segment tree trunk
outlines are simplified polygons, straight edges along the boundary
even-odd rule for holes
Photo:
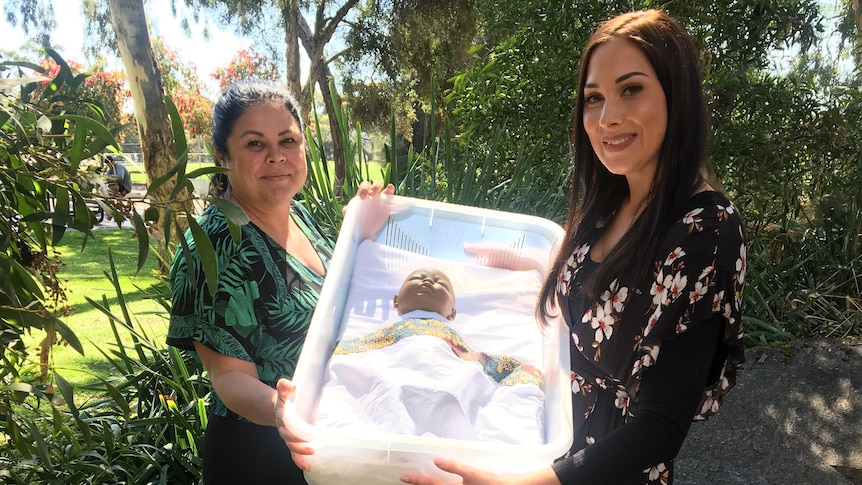
[[[313,87],[316,82],[321,91],[330,123],[330,129],[333,145],[333,155],[334,171],[333,192],[336,197],[342,198],[342,188],[346,174],[345,147],[338,128],[337,119],[335,108],[341,102],[337,89],[333,83],[333,92],[330,91],[330,82],[334,79],[323,55],[323,48],[331,37],[330,31],[334,31],[335,25],[358,0],[350,0],[343,5],[327,28],[321,25],[322,11],[318,9],[318,26],[319,32],[312,34],[309,25],[303,16],[298,16],[298,35],[311,62],[309,80],[306,84],[303,97],[308,103],[303,106],[303,116],[308,116],[313,100]],[[356,142],[361,143],[361,139]]]
[[[157,66],[148,31],[143,4],[143,0],[109,0],[111,19],[132,97],[136,121],[141,143],[141,153],[148,180],[148,184],[167,172],[176,163],[174,138],[172,128],[164,99],[164,89],[160,73]],[[170,181],[158,187],[152,195],[157,206],[176,206],[169,199],[174,184]],[[165,212],[161,211],[156,227],[164,233],[165,225]],[[160,241],[159,250],[165,261],[170,261],[164,241]],[[165,237],[174,237],[165,233]]]
[[[298,23],[298,19],[300,15],[298,0],[287,0],[283,6],[282,15],[284,19],[285,25],[286,63],[286,73],[287,87],[301,105],[306,101],[299,98],[303,95],[300,81],[301,77],[301,63],[299,47]]]
[[[862,1],[858,0],[853,0],[854,15],[855,19],[855,24],[857,29],[856,36],[858,45],[857,46],[858,51],[857,58],[857,68],[862,68]]]
[[[329,67],[325,65],[320,70],[317,80],[318,87],[321,91],[329,118],[330,133],[332,138],[333,148],[334,177],[333,184],[333,194],[339,199],[343,199],[343,186],[346,175],[345,147],[335,114],[336,106],[340,105],[341,101],[336,88],[334,86],[330,92],[330,83],[333,79]],[[361,139],[356,142],[361,143]]]

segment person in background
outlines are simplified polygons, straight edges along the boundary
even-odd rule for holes
[[[743,360],[741,303],[746,271],[746,251],[742,220],[727,196],[705,174],[705,151],[708,126],[698,53],[691,38],[676,21],[658,9],[622,14],[599,26],[582,53],[571,135],[574,171],[565,238],[543,286],[536,313],[546,322],[561,316],[570,330],[574,442],[569,452],[546,469],[521,477],[503,477],[446,459],[435,459],[438,468],[461,476],[464,484],[672,484],[674,462],[692,423],[718,411],[722,398],[734,384],[736,368]],[[401,481],[423,485],[438,483],[430,478],[407,473]],[[310,452],[302,442],[290,444],[294,453]]]
[[[113,155],[106,155],[105,159],[105,163],[108,168],[105,177],[108,183],[108,188],[110,196],[118,196],[125,197],[131,190],[131,176],[129,171],[125,168],[123,164],[117,161]]]
[[[279,378],[292,377],[332,254],[334,245],[308,211],[294,199],[306,181],[306,149],[303,126],[295,99],[280,85],[258,81],[241,81],[228,86],[214,106],[212,141],[217,164],[231,169],[219,182],[218,193],[241,207],[251,220],[241,227],[240,241],[233,241],[225,215],[212,203],[197,220],[212,242],[220,271],[218,285],[212,296],[203,277],[202,262],[190,233],[186,233],[191,255],[178,250],[170,271],[173,298],[167,344],[197,352],[210,378],[214,389],[202,453],[204,484],[239,484],[304,483],[302,472],[291,461],[289,451],[276,430],[276,383]],[[394,187],[362,182],[356,196],[363,198],[394,194]]]

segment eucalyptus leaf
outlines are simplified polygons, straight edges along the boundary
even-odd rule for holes
[[[232,201],[227,199],[216,197],[209,199],[212,204],[219,208],[219,209],[225,216],[228,220],[239,226],[247,224],[251,221],[250,220],[244,210],[238,205]]]
[[[31,439],[33,439],[38,453],[41,459],[41,463],[51,472],[54,473],[54,467],[50,452],[45,439],[38,427],[32,422],[28,422],[30,435]]]
[[[190,172],[186,174],[189,179],[193,178],[197,178],[201,177],[205,175],[221,173],[227,173],[231,170],[226,167],[217,166],[213,165],[214,166],[202,167],[197,169]]]
[[[145,265],[149,251],[149,235],[146,224],[136,209],[132,212],[132,217],[135,229],[135,233],[138,241],[138,248],[137,269],[138,273]]]
[[[80,341],[74,332],[64,323],[59,319],[55,317],[52,317],[54,327],[68,345],[80,354],[84,356],[84,350]]]
[[[61,121],[66,120],[72,121],[81,126],[98,137],[109,142],[109,144],[119,150],[120,146],[113,134],[101,123],[97,120],[83,116],[68,114],[64,114],[62,115],[52,116],[51,120]]]
[[[196,249],[202,265],[207,286],[210,296],[214,296],[217,289],[219,276],[217,260],[212,242],[209,237],[200,226],[193,218],[188,218],[187,220]]]

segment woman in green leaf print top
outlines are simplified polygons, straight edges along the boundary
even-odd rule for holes
[[[235,484],[304,483],[301,471],[293,465],[290,454],[275,427],[276,381],[292,377],[332,254],[334,245],[302,205],[293,199],[307,179],[303,125],[293,98],[284,88],[267,82],[245,81],[228,86],[214,107],[212,141],[217,163],[231,170],[218,181],[217,192],[243,209],[251,221],[241,226],[240,241],[234,241],[225,216],[214,203],[207,208],[198,221],[212,243],[219,268],[219,283],[213,295],[209,292],[193,237],[186,235],[190,252],[177,251],[171,270],[173,300],[167,344],[197,352],[212,381],[214,391],[203,448],[203,480],[205,484]],[[392,194],[395,187],[364,182],[356,195],[362,198]]]

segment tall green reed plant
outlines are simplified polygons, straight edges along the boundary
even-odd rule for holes
[[[805,226],[798,223],[791,229],[774,224],[758,227],[754,225],[748,235],[749,269],[745,300],[748,344],[753,345],[766,345],[798,338],[841,338],[862,336],[862,257],[862,211],[855,199],[858,195],[849,194],[820,217],[804,220]]]
[[[453,136],[450,125],[446,124],[442,135],[435,139],[427,150],[420,153],[415,152],[411,146],[403,159],[399,161],[409,167],[398,184],[396,192],[407,196],[442,201],[448,203],[535,215],[560,222],[564,217],[568,200],[566,194],[566,174],[560,174],[558,185],[552,185],[553,190],[542,190],[550,186],[535,179],[535,173],[532,169],[536,156],[536,150],[523,145],[511,160],[503,158],[498,150],[500,140],[505,134],[505,128],[498,129],[490,146],[478,149],[468,135],[466,139]],[[391,142],[386,153],[387,160],[391,165],[398,155],[392,147],[396,146],[394,123],[390,135]],[[505,164],[512,166],[512,171],[499,169]]]
[[[61,396],[52,396],[36,393],[40,399],[25,401],[20,405],[27,408],[28,413],[18,412],[19,427],[27,431],[31,443],[16,441],[14,446],[6,446],[0,462],[0,476],[5,475],[6,483],[25,484],[88,483],[135,483],[140,484],[197,483],[201,475],[200,447],[207,420],[206,402],[211,386],[199,361],[185,353],[158,343],[136,324],[125,303],[110,248],[108,254],[109,269],[105,274],[114,287],[117,298],[117,308],[111,308],[106,297],[99,301],[87,298],[90,304],[108,317],[115,339],[109,349],[101,349],[103,356],[113,369],[113,378],[96,377],[88,388],[104,397],[76,405],[75,390],[58,374],[53,375]],[[154,298],[160,300],[165,291],[157,291]],[[46,414],[52,416],[52,421],[41,420]],[[153,302],[164,307],[165,301]]]
[[[394,116],[390,124],[389,141],[384,152],[383,182],[396,184],[396,194],[457,204],[537,215],[561,222],[566,212],[568,171],[561,173],[553,183],[536,179],[533,164],[537,157],[535,149],[525,144],[514,157],[505,157],[499,148],[501,139],[506,133],[505,127],[499,128],[491,146],[480,149],[472,143],[469,135],[456,136],[447,122],[439,135],[433,115],[423,138],[433,140],[427,149],[417,152],[410,144],[405,154],[398,154],[398,147],[405,143],[396,133]],[[335,121],[345,149],[345,181],[335,190],[333,173],[326,155],[326,144],[321,130],[314,131],[307,127],[308,148],[308,180],[302,192],[303,201],[320,223],[334,235],[342,224],[342,209],[356,191],[360,182],[371,179],[369,162],[362,146],[363,134],[359,124],[351,125],[348,111],[337,105]],[[313,112],[314,126],[319,126],[319,116]],[[511,166],[512,170],[502,170],[503,166]],[[402,170],[393,170],[397,166],[406,167]]]
[[[326,154],[326,142],[320,129],[313,130],[310,126],[306,126],[306,137],[308,149],[307,158],[308,177],[300,196],[307,209],[315,216],[317,221],[331,236],[335,236],[342,223],[342,209],[356,192],[361,182],[371,180],[369,161],[362,146],[363,134],[359,123],[351,126],[348,113],[342,105],[335,105],[335,120],[330,119],[329,123],[335,123],[345,151],[345,177],[338,187],[334,175],[333,168]],[[320,127],[320,120],[317,110],[312,110],[314,126]],[[390,180],[388,170],[383,173],[382,182],[386,183]],[[329,88],[333,97],[337,94],[331,83]]]

